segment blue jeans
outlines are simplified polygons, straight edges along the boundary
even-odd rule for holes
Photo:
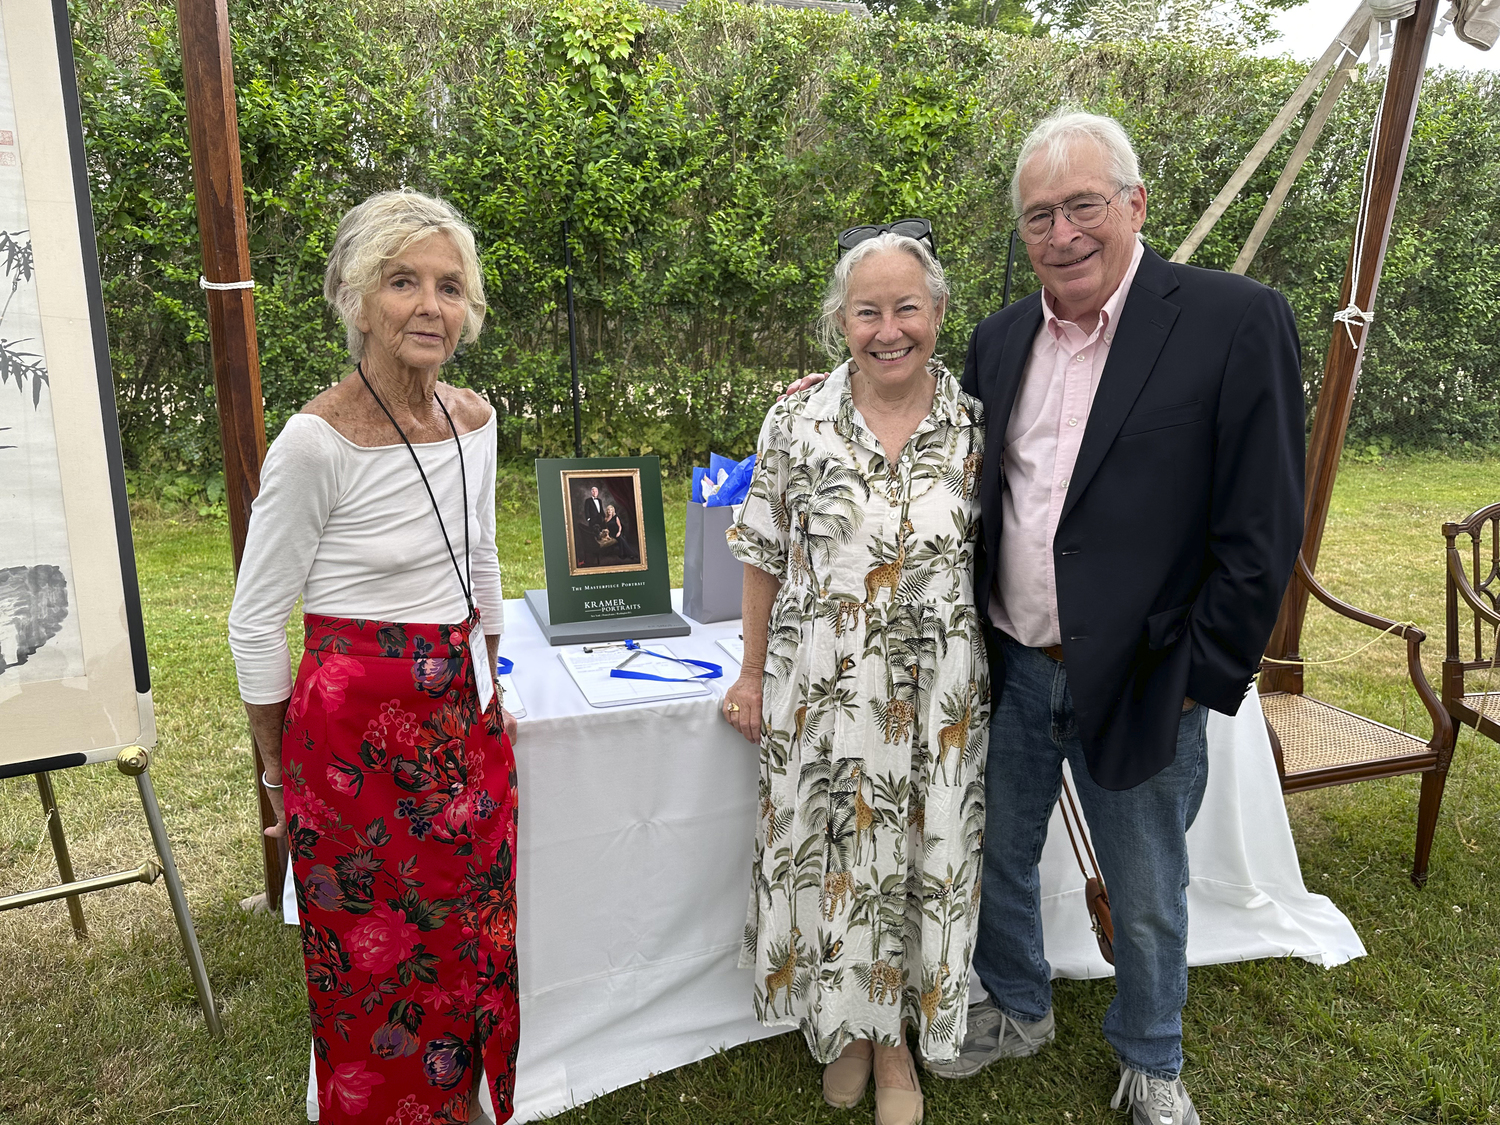
[[[1174,1079],[1182,1069],[1181,1014],[1188,993],[1186,960],[1188,857],[1185,835],[1200,807],[1207,779],[1206,708],[1199,703],[1181,715],[1175,761],[1155,776],[1127,791],[1110,791],[1096,785],[1087,772],[1064,665],[1001,634],[1005,674],[994,668],[998,692],[993,709],[985,779],[987,803],[982,897],[974,965],[990,997],[1013,1019],[1034,1023],[1051,1009],[1051,972],[1043,953],[1038,866],[1051,814],[1061,789],[1061,763],[1067,759],[1111,903],[1117,990],[1103,1022],[1104,1035],[1124,1064],[1153,1077]]]

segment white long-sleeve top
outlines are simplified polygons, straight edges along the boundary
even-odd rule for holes
[[[448,624],[465,620],[467,604],[431,503],[410,453],[403,444],[365,448],[352,443],[319,416],[295,414],[267,452],[227,627],[242,699],[251,704],[276,703],[291,697],[293,682],[285,625],[299,595],[306,613],[359,619]],[[474,598],[486,634],[503,631],[503,601],[495,538],[496,422],[493,410],[486,424],[459,437],[468,489],[468,527]],[[463,487],[453,439],[413,445],[440,507],[460,568],[464,563]]]

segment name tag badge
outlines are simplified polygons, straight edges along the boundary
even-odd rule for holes
[[[481,628],[476,626],[471,632],[469,646],[479,700],[481,714],[487,711],[494,694],[494,677],[489,661],[486,637]]]

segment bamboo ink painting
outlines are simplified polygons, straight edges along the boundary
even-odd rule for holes
[[[9,57],[0,23],[0,700],[16,694],[24,683],[69,679],[85,675],[80,629],[69,603],[72,567],[47,363],[43,345],[30,227],[19,149]]]

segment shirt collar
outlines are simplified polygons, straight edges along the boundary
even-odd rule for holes
[[[824,381],[809,390],[803,416],[811,419],[838,420],[844,401],[850,401],[852,410],[852,395],[848,361],[838,366]],[[958,380],[939,362],[934,362],[928,367],[936,379],[936,389],[932,407],[927,418],[934,422],[960,424],[963,420]]]
[[[840,365],[820,384],[810,390],[802,414],[808,419],[834,421],[836,431],[846,438],[876,450],[880,448],[878,441],[858,421],[859,416],[853,405],[848,361]],[[941,363],[935,363],[929,368],[937,379],[932,408],[919,424],[916,433],[923,433],[940,424],[964,425],[967,413],[961,402],[961,392],[958,382]]]
[[[1106,344],[1112,339],[1113,333],[1112,327],[1117,321],[1144,254],[1145,244],[1137,234],[1131,262],[1117,287],[1105,303],[1101,311],[1098,326],[1085,342],[1090,343],[1101,336],[1106,336]],[[1072,322],[1062,321],[1056,316],[1051,295],[1044,288],[1042,298],[1045,326],[1054,340],[1061,340],[1065,324],[1072,326]],[[1073,326],[1075,331],[1082,331]]]

